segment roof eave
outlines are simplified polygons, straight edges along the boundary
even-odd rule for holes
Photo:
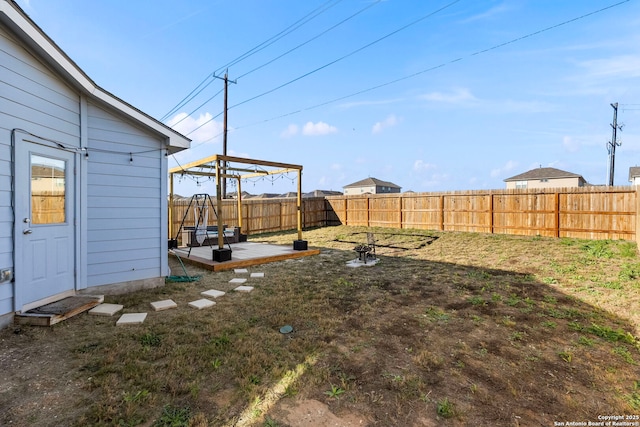
[[[100,101],[166,138],[166,144],[171,152],[177,152],[190,147],[191,140],[155,119],[113,95],[100,87],[92,80],[41,30],[22,10],[13,0],[0,1],[0,21],[4,24],[32,49],[51,67],[73,86],[90,97]]]

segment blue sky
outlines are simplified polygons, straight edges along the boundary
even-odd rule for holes
[[[505,188],[504,179],[537,167],[554,167],[582,175],[591,184],[607,184],[608,168],[607,142],[611,139],[612,103],[619,102],[618,122],[625,124],[616,153],[615,184],[627,186],[629,166],[640,165],[640,1],[631,0],[592,14],[620,0],[457,0],[234,0],[17,0],[21,7],[98,85],[159,120],[170,114],[164,121],[192,139],[192,148],[169,159],[170,167],[222,152],[222,94],[223,82],[212,75],[222,76],[226,67],[233,84],[229,85],[228,154],[303,165],[303,190],[342,190],[343,186],[370,176],[395,183],[405,191],[443,191]],[[243,189],[253,193],[295,191],[295,182],[285,178],[273,182],[261,181],[243,184]],[[216,193],[212,182],[186,179],[178,184],[175,192],[186,195],[198,192]],[[203,80],[208,85],[197,97],[172,112]]]

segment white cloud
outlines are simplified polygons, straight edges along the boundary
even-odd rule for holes
[[[585,61],[578,64],[587,71],[588,76],[596,79],[617,78],[636,78],[640,77],[640,55],[621,55],[608,58]]]
[[[325,135],[337,132],[337,128],[321,121],[316,123],[308,122],[304,125],[302,130],[302,134],[308,136],[318,136]]]
[[[372,128],[372,133],[375,134],[379,133],[383,130],[387,128],[393,127],[399,123],[399,119],[393,114],[390,114],[384,121],[380,122],[376,122]]]
[[[474,101],[477,101],[477,98],[471,93],[469,89],[465,88],[455,88],[452,92],[448,93],[438,92],[434,92],[422,95],[420,98],[424,99],[428,101],[440,102],[452,104],[457,104],[466,103]]]
[[[285,130],[281,132],[280,136],[283,138],[289,138],[296,135],[298,132],[298,126],[294,124],[289,124]]]
[[[484,12],[478,14],[465,19],[461,23],[467,23],[479,20],[483,20],[497,16],[495,15],[500,15],[510,10],[511,9],[504,4],[502,4],[493,7]]]
[[[500,168],[498,168],[491,170],[490,175],[491,177],[495,178],[500,176],[508,172],[512,171],[518,166],[518,162],[513,160],[510,160],[505,163],[505,165]]]
[[[417,172],[421,172],[436,169],[436,165],[429,163],[425,162],[422,160],[416,160],[413,166],[413,170]]]
[[[195,143],[200,142],[202,143],[212,141],[213,139],[222,138],[223,128],[223,123],[214,120],[212,115],[209,113],[202,114],[197,118],[190,116],[183,112],[181,112],[169,120],[167,125],[186,136],[190,137]]]

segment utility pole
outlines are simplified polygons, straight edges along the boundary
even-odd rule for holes
[[[609,155],[609,186],[613,186],[614,184],[615,153],[616,146],[620,146],[622,144],[617,142],[617,131],[618,129],[622,130],[622,125],[617,125],[617,120],[618,102],[610,104],[614,111],[613,114],[613,123],[611,124],[612,130],[612,139],[607,143],[607,147]]]
[[[225,73],[223,78],[214,75],[215,78],[219,78],[224,80],[224,104],[223,127],[223,156],[227,156],[227,121],[228,99],[228,83],[230,82],[235,84],[237,82],[228,80],[228,69]],[[223,177],[222,184],[222,198],[226,200],[227,194],[226,187],[226,183],[227,179]],[[224,176],[226,173],[226,160],[222,169],[222,175]]]

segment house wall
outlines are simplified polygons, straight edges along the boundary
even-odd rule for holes
[[[80,139],[79,111],[79,95],[68,86],[31,54],[4,26],[0,23],[0,269],[13,268],[13,212],[11,208],[12,169],[11,162],[12,155],[11,151],[12,129],[20,129],[47,139],[58,141],[68,146],[78,147]],[[0,317],[14,311],[13,302],[13,282],[0,283]]]
[[[577,187],[581,186],[580,181],[578,177],[573,177],[567,178],[549,179],[546,183],[538,179],[534,180],[527,180],[527,189],[552,188],[556,188]],[[507,189],[516,189],[516,183],[521,181],[509,181],[505,183]]]
[[[167,217],[166,180],[162,179],[167,173],[162,141],[96,104],[88,102],[88,133],[87,192],[86,254],[87,264],[86,283],[88,287],[156,278],[167,275],[166,246],[167,241],[166,230]]]

